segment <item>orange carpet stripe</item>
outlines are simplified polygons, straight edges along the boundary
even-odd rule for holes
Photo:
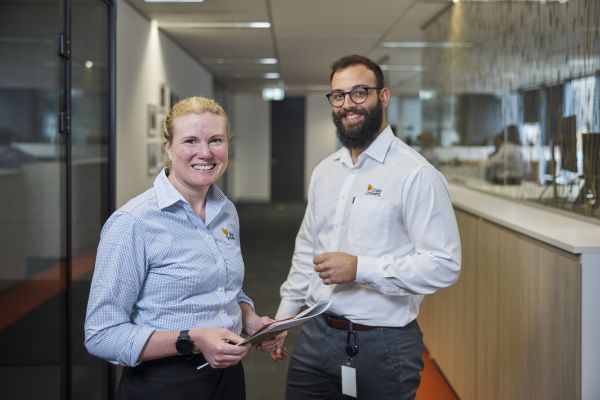
[[[424,368],[421,374],[421,383],[416,396],[416,400],[459,400],[435,362],[429,357],[428,351],[425,351],[423,355],[424,363]]]
[[[0,293],[0,328],[2,330],[9,326],[65,289],[66,285],[64,278],[61,278],[61,261],[54,266],[43,271],[15,285]],[[73,258],[72,279],[75,280],[88,273],[93,270],[95,258],[95,252]]]

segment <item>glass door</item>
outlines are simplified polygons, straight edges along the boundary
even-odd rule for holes
[[[0,383],[3,399],[109,399],[110,383],[108,365],[88,355],[83,345],[83,321],[99,231],[111,208],[111,178],[109,172],[109,138],[111,134],[112,53],[111,46],[112,2],[99,0],[58,0],[10,1],[0,0],[0,255]],[[62,32],[70,41],[58,41]]]
[[[66,370],[63,337],[66,319],[62,294],[66,284],[64,271],[66,266],[64,210],[65,182],[65,145],[58,132],[58,118],[62,89],[62,64],[57,52],[57,39],[63,27],[62,0],[49,0],[41,2],[2,2],[0,16],[0,253],[2,257],[0,275],[0,381],[4,397],[14,399],[28,399],[33,398],[58,399],[62,396],[63,377]]]
[[[100,231],[110,212],[109,144],[111,112],[109,98],[111,81],[109,27],[111,10],[105,2],[97,0],[71,0],[71,34],[72,38],[71,57],[71,96],[72,110],[70,145],[69,185],[70,189],[70,220],[69,251],[71,260],[69,301],[71,342],[72,380],[71,385],[72,399],[105,399],[108,395],[109,368],[107,363],[88,354],[84,346],[84,334],[83,325]]]

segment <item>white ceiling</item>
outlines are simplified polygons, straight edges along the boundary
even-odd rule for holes
[[[329,82],[329,64],[341,56],[354,53],[365,55],[390,68],[386,75],[387,83],[394,93],[417,94],[421,84],[421,49],[391,49],[379,47],[383,41],[422,41],[422,27],[453,6],[449,0],[206,0],[202,3],[146,3],[142,0],[127,0],[138,12],[158,21],[159,27],[209,69],[220,84],[235,92],[257,92],[267,85],[277,85],[278,80],[262,78],[266,72],[278,72],[288,94],[327,90]],[[271,29],[232,28],[174,28],[160,25],[175,22],[249,22],[254,21],[271,22]],[[274,65],[251,64],[245,59],[276,58],[279,63]],[[216,59],[228,59],[230,63],[217,63]]]

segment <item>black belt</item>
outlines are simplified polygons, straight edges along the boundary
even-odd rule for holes
[[[188,364],[196,366],[204,364],[206,361],[204,357],[200,352],[191,356],[185,356],[181,355],[162,358],[146,361],[142,362],[141,364],[133,368],[142,369],[156,367],[160,366],[173,365]]]
[[[326,314],[322,314],[325,321],[329,326],[336,329],[345,330],[349,330],[351,321],[345,318],[330,314],[324,313]],[[378,327],[359,324],[352,322],[352,329],[356,331],[363,331],[372,330]]]

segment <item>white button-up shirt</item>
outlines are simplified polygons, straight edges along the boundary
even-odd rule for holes
[[[460,241],[455,217],[449,195],[445,178],[417,152],[397,138],[388,126],[358,158],[356,165],[353,164],[349,150],[344,147],[322,161],[314,170],[310,182],[307,209],[297,237],[290,272],[280,291],[282,299],[276,318],[293,315],[305,304],[310,306],[327,297],[332,301],[330,312],[343,316],[356,323],[375,326],[399,327],[407,325],[417,317],[420,303],[424,295],[450,285],[457,280],[460,270]],[[336,285],[325,285],[314,270],[313,257],[323,252],[344,252],[358,256],[357,276],[354,282]]]

